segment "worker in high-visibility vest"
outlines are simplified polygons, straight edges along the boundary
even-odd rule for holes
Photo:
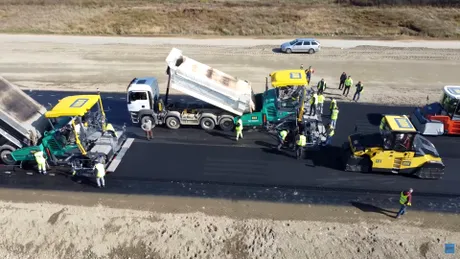
[[[296,139],[296,158],[299,159],[303,156],[303,150],[307,143],[307,139],[305,135],[305,132],[303,132],[297,136]]]
[[[385,118],[383,115],[382,118],[380,122],[379,129],[380,133],[383,134],[385,130],[386,120],[385,122]]]
[[[39,173],[42,174],[46,175],[47,174],[46,167],[46,158],[44,157],[44,153],[41,151],[35,151],[34,154],[35,160],[37,164],[38,170]]]
[[[322,94],[326,89],[327,84],[326,83],[323,77],[319,82],[318,81],[317,88],[318,94]]]
[[[396,218],[399,218],[406,213],[407,206],[411,206],[411,202],[413,190],[411,187],[408,191],[405,191],[401,192],[400,197],[399,203],[401,204],[401,207],[396,216]]]
[[[344,86],[343,95],[347,97],[351,87],[353,84],[353,80],[350,75],[349,75],[346,80],[345,79]]]
[[[334,128],[331,124],[328,124],[326,128],[327,129],[325,133],[326,139],[323,145],[324,146],[330,145],[332,141],[332,137],[333,137],[335,133]]]
[[[333,98],[331,98],[331,102],[329,107],[330,113],[331,115],[332,113],[332,111],[339,106],[337,106],[337,101]]]
[[[282,150],[281,149],[285,142],[287,136],[289,132],[287,132],[289,131],[284,129],[279,132],[279,144],[277,148],[278,150]]]
[[[336,128],[337,119],[338,119],[339,110],[337,107],[333,109],[331,116],[331,123],[330,123],[333,128]]]
[[[325,98],[323,94],[322,93],[318,93],[317,99],[318,97],[317,112],[320,114],[318,115],[322,115],[323,114],[323,110],[324,100]]]
[[[105,171],[105,167],[103,163],[99,161],[95,164],[94,169],[96,172],[96,181],[99,188],[104,187],[105,187],[105,178],[104,178],[106,173]]]
[[[236,137],[236,141],[238,141],[240,136],[242,139],[243,137],[243,123],[240,117],[237,121],[236,126],[235,124]]]
[[[311,98],[310,101],[310,111],[309,116],[314,116],[316,115],[316,111],[318,103],[318,95],[315,93],[314,93]]]

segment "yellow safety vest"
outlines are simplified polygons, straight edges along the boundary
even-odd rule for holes
[[[337,120],[338,115],[339,111],[338,109],[334,109],[332,112],[331,116],[331,120]]]
[[[328,135],[330,137],[332,137],[335,133],[334,129],[331,129]]]
[[[344,85],[348,87],[352,85],[353,84],[353,80],[351,78],[347,78],[344,83]]]
[[[35,159],[38,164],[43,163],[47,160],[44,157],[44,155],[42,151],[37,151],[39,152],[35,152],[34,155]]]
[[[285,139],[288,133],[286,130],[284,130],[280,132],[280,135],[283,141]]]
[[[297,140],[296,144],[299,146],[306,146],[306,140],[307,142],[306,137],[307,136],[301,135],[300,136],[299,140]]]
[[[315,104],[315,106],[318,102],[318,95],[316,94],[314,94],[312,98],[311,100],[310,98],[310,104]]]
[[[408,196],[404,195],[404,192],[401,192],[400,200],[400,204],[405,205],[408,200]]]
[[[333,99],[330,104],[330,109],[333,109],[337,107],[337,104],[335,99]]]
[[[382,130],[384,129],[385,123],[385,117],[382,117],[379,128]]]
[[[323,104],[324,102],[324,98],[325,100],[324,95],[318,95],[318,102],[319,104]]]
[[[234,128],[238,131],[242,130],[243,128],[243,124],[241,119],[238,119],[237,122],[238,125],[239,123],[239,126],[237,126]]]
[[[95,166],[97,173],[97,178],[101,178],[105,176],[105,168],[103,164],[101,163],[97,163]]]

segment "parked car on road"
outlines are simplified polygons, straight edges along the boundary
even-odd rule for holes
[[[316,39],[310,38],[300,38],[294,40],[290,42],[283,43],[280,47],[281,51],[289,54],[293,52],[299,53],[301,52],[305,52],[311,54],[312,54],[320,50],[321,45],[320,44]]]

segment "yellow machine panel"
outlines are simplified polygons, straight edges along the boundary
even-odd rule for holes
[[[408,117],[403,115],[403,116],[388,115],[384,117],[388,125],[392,131],[405,132],[416,132],[416,129]]]
[[[274,88],[277,88],[291,86],[300,86],[307,85],[308,81],[307,80],[306,75],[304,70],[279,70],[281,71],[276,71],[271,73],[270,75],[271,79],[271,83]]]
[[[77,95],[73,96],[69,96],[62,99],[59,102],[52,110],[45,113],[45,117],[50,118],[69,117],[78,116],[82,116],[86,113],[95,105],[99,103],[101,99],[99,95]]]

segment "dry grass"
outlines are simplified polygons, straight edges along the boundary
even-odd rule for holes
[[[200,0],[192,1],[170,0],[165,1],[157,0],[0,0],[0,32],[14,32],[97,35],[217,35],[240,36],[299,36],[303,35],[322,36],[364,36],[383,37],[416,36],[442,38],[460,38],[460,9],[452,8],[417,7],[354,7],[347,5],[339,5],[331,0],[290,0],[270,1],[254,0],[242,1]]]

